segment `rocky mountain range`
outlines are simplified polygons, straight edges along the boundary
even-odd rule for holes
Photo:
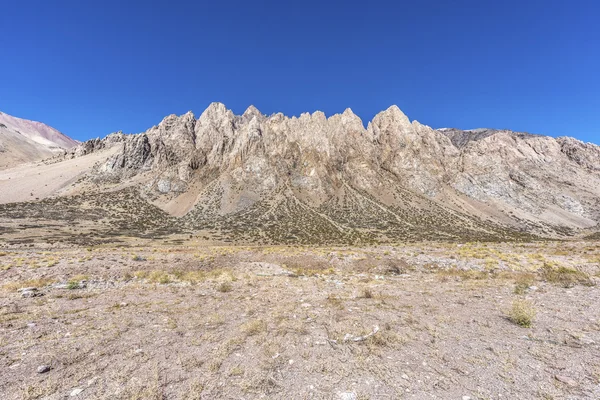
[[[236,115],[222,104],[214,102],[196,119],[193,113],[167,116],[157,125],[140,134],[113,133],[104,138],[87,141],[65,152],[55,163],[84,163],[86,158],[94,157],[94,164],[81,173],[76,183],[71,182],[48,194],[48,198],[96,193],[129,193],[145,201],[172,232],[185,232],[208,238],[265,243],[309,243],[332,242],[346,243],[433,239],[446,240],[509,240],[537,237],[566,237],[595,230],[600,218],[600,147],[571,138],[555,138],[503,130],[481,129],[469,131],[454,129],[435,129],[409,119],[398,107],[393,106],[375,116],[366,126],[350,109],[327,118],[322,111],[290,118],[280,113],[266,116],[251,106],[241,115]],[[147,215],[134,220],[143,229],[152,217]]]
[[[19,118],[0,112],[0,169],[9,167],[28,162],[40,160],[54,156],[58,154],[62,154],[65,150],[75,146],[79,143],[51,127],[43,123]]]

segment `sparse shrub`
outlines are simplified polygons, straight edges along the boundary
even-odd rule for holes
[[[333,306],[339,309],[343,309],[344,307],[344,305],[341,298],[340,297],[329,294],[327,298],[327,302]]]
[[[527,300],[515,299],[509,312],[508,317],[512,322],[522,327],[531,327],[534,318],[536,314],[535,308],[533,304]]]
[[[367,346],[372,347],[393,347],[396,345],[404,343],[407,340],[403,338],[397,333],[390,328],[386,328],[373,335],[368,338],[366,342]]]
[[[498,260],[490,257],[489,257],[484,260],[485,269],[488,271],[492,271],[497,268],[498,268],[499,263]]]
[[[45,278],[39,278],[41,279],[28,280],[24,281],[10,282],[3,285],[4,289],[12,291],[16,290],[20,288],[29,287],[35,287],[40,288],[51,284],[57,282],[53,279]]]
[[[146,271],[141,270],[139,271],[134,272],[134,276],[139,279],[144,279],[148,277],[149,273],[150,272]]]
[[[370,299],[374,297],[374,295],[371,289],[369,288],[364,288],[360,296],[361,298]]]
[[[162,271],[153,271],[149,273],[147,280],[152,283],[167,284],[172,282],[171,278],[166,272]]]
[[[566,288],[572,287],[578,284],[589,286],[593,286],[594,284],[589,275],[582,271],[575,269],[546,262],[542,268],[542,275],[546,281],[560,285]]]
[[[67,285],[67,289],[72,290],[78,289],[80,288],[80,284],[78,281],[74,280],[70,280]]]
[[[244,333],[249,336],[255,335],[260,333],[266,331],[267,327],[267,325],[264,321],[259,319],[255,319],[243,324],[241,328]]]
[[[438,272],[438,275],[442,281],[446,281],[453,277],[462,280],[481,280],[486,279],[490,277],[489,273],[484,271],[470,270],[461,270],[454,268],[446,270],[442,270]]]
[[[233,286],[232,286],[231,282],[227,281],[223,281],[225,282],[221,282],[217,287],[217,290],[220,292],[224,293],[229,292],[233,290]]]
[[[225,323],[224,317],[217,313],[212,313],[208,318],[207,322],[211,325],[221,325]]]
[[[146,261],[146,257],[145,259],[143,256],[136,254],[132,256],[132,260],[135,261],[141,262],[142,261]]]
[[[414,270],[414,268],[409,265],[404,259],[394,259],[388,260],[384,263],[384,273],[388,275],[399,275],[407,273],[409,271]]]
[[[534,275],[532,274],[519,274],[515,280],[515,286],[514,293],[520,295],[521,295],[525,294],[526,290],[531,286],[534,284]]]
[[[185,396],[184,400],[201,400],[202,396],[202,393],[204,389],[204,385],[197,381],[195,381],[190,384],[190,386]]]

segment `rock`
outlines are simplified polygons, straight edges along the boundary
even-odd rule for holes
[[[338,392],[338,399],[341,400],[357,400],[358,398],[355,392]]]
[[[95,384],[98,380],[100,378],[96,376],[88,380],[87,385],[87,386],[91,386]]]
[[[593,345],[597,343],[592,339],[586,336],[582,336],[580,339],[580,341],[582,344],[589,345]]]
[[[574,387],[578,386],[578,383],[573,379],[567,376],[557,374],[556,376],[555,374],[555,379],[562,383],[566,384],[567,386]]]
[[[52,368],[48,365],[41,365],[37,367],[37,373],[42,374],[50,371],[51,369]]]
[[[38,291],[38,288],[36,287],[28,287],[24,288],[21,288],[17,290],[18,292],[31,291]]]
[[[80,144],[72,153],[74,157],[110,148],[116,153],[100,162],[88,176],[98,184],[123,181],[140,183],[144,195],[175,207],[169,200],[185,198],[171,214],[184,215],[182,225],[191,229],[212,223],[241,224],[241,219],[226,219],[232,216],[253,216],[253,220],[282,227],[273,241],[302,242],[323,242],[324,230],[328,240],[341,242],[354,240],[365,230],[377,230],[396,238],[438,235],[442,237],[473,238],[504,237],[506,226],[515,226],[515,236],[523,232],[560,236],[568,229],[592,228],[600,218],[600,146],[586,144],[571,138],[555,138],[505,130],[481,129],[465,131],[451,128],[437,130],[409,119],[396,105],[380,112],[367,125],[349,109],[327,118],[323,112],[304,113],[298,117],[286,117],[282,113],[266,116],[251,105],[240,117],[220,103],[213,103],[196,119],[191,111],[181,116],[169,115],[158,124],[142,133],[132,135],[114,134]],[[244,225],[244,234],[262,237],[263,230]],[[300,225],[324,227],[316,230],[295,229]],[[464,202],[465,195],[472,207],[455,207]],[[402,273],[402,269],[393,269],[392,274]]]
[[[77,396],[85,390],[81,388],[75,388],[70,392],[70,396],[73,397]]]
[[[21,292],[21,296],[24,298],[28,298],[37,297],[43,296],[43,293],[39,292],[36,288],[32,288],[35,290],[24,290]]]

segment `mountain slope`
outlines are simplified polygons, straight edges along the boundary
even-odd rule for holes
[[[22,163],[35,161],[61,154],[65,150],[75,146],[79,143],[53,128],[40,122],[32,121],[19,118],[0,112],[0,169],[10,167]]]
[[[119,132],[83,143],[67,152],[65,158],[88,166],[92,156],[99,161],[76,182],[53,194],[94,193],[132,188],[140,196],[172,216],[166,231],[203,235],[229,241],[245,241],[263,243],[362,243],[403,240],[522,240],[537,236],[566,237],[587,229],[595,229],[600,219],[600,147],[570,138],[554,138],[502,130],[461,131],[454,129],[435,130],[416,121],[411,121],[395,105],[378,114],[367,126],[349,109],[328,118],[320,112],[290,118],[279,113],[266,117],[251,105],[242,116],[235,115],[222,104],[213,102],[197,120],[190,111],[182,116],[170,115],[144,133],[128,135]]]

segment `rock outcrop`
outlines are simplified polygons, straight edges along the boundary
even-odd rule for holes
[[[350,109],[327,118],[321,111],[289,118],[280,113],[265,117],[252,105],[239,117],[221,103],[213,103],[196,119],[190,111],[182,116],[170,115],[144,133],[132,135],[118,133],[83,143],[71,152],[71,156],[80,156],[109,147],[120,146],[118,152],[96,167],[90,178],[97,182],[141,183],[141,191],[173,214],[185,215],[191,226],[207,226],[209,220],[246,216],[260,222],[266,212],[277,215],[276,209],[289,216],[292,209],[307,207],[335,229],[355,228],[377,232],[381,223],[389,230],[425,225],[433,230],[444,221],[455,221],[460,229],[487,231],[509,229],[539,234],[560,235],[595,226],[600,220],[600,147],[570,138],[554,138],[502,130],[481,129],[472,131],[453,129],[435,130],[409,118],[395,105],[375,116],[366,126]]]

